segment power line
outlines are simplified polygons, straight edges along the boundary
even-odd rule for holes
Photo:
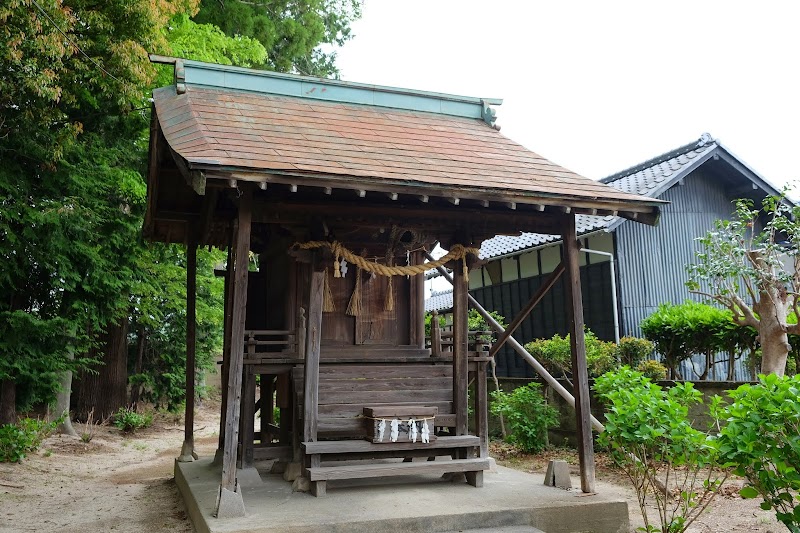
[[[66,32],[61,29],[58,25],[40,5],[37,0],[30,0],[42,14],[59,33],[76,49],[88,60],[95,66],[105,74],[112,78],[115,82],[122,83],[119,79],[102,67],[97,61],[92,58],[82,49],[75,42]]]

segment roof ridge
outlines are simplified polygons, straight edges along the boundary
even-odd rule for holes
[[[699,139],[675,149],[618,172],[599,180],[600,183],[609,184],[622,178],[636,173],[664,162],[699,148],[706,146],[711,143],[719,143],[708,133],[703,133]]]

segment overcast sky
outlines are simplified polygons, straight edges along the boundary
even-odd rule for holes
[[[338,63],[344,80],[483,97],[504,98],[497,112],[501,133],[547,158],[585,176],[598,179],[695,140],[705,131],[776,186],[800,178],[797,166],[800,114],[800,3],[714,1],[622,2],[522,1],[366,0],[362,19],[352,26],[356,37],[339,51]]]

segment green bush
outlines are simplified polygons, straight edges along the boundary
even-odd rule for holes
[[[734,324],[731,311],[692,301],[687,301],[680,305],[666,304],[660,305],[657,311],[642,321],[640,326],[645,337],[654,343],[656,351],[663,356],[665,365],[669,368],[671,378],[681,378],[678,368],[680,363],[696,354],[704,354],[709,357],[719,352],[733,354],[735,358],[748,348],[752,349],[755,341],[755,330]],[[706,376],[709,369],[707,367],[701,375]]]
[[[702,402],[702,394],[690,383],[678,384],[666,391],[638,372],[623,366],[619,371],[606,374],[595,381],[594,389],[607,406],[605,431],[599,435],[598,444],[608,447],[612,458],[627,474],[635,489],[647,532],[680,533],[686,530],[711,501],[728,475],[727,470],[720,468],[716,441],[708,435],[717,425],[704,432],[694,429],[688,415],[689,407]],[[659,526],[652,524],[648,515],[648,500],[651,496],[658,511]],[[721,398],[715,397],[710,407],[712,419],[717,419]]]
[[[617,357],[621,365],[626,365],[632,368],[635,368],[652,354],[655,348],[653,343],[646,339],[627,336],[620,339],[617,349]]]
[[[527,452],[539,452],[548,445],[547,434],[548,429],[557,425],[559,421],[558,412],[552,407],[547,404],[539,383],[532,382],[526,385],[516,388],[512,393],[506,393],[501,390],[491,391],[491,413],[504,417],[511,430],[506,440]]]
[[[781,378],[772,374],[759,376],[760,383],[755,386],[746,384],[729,393],[733,401],[722,413],[727,422],[720,434],[720,452],[723,458],[735,465],[735,473],[746,478],[748,483],[740,492],[743,497],[759,497],[763,498],[762,509],[774,509],[779,520],[793,533],[800,533],[800,448],[800,376]]]
[[[571,351],[569,334],[563,337],[557,334],[550,339],[537,339],[525,345],[525,349],[552,373],[567,375],[571,374]],[[612,342],[603,341],[597,338],[593,332],[586,330],[585,335],[585,340],[588,372],[590,377],[595,377],[603,374],[618,366],[616,345]]]
[[[20,462],[26,455],[39,449],[42,442],[55,428],[58,422],[50,422],[29,418],[23,418],[16,424],[7,424],[0,427],[0,462]]]
[[[151,426],[153,419],[151,414],[141,414],[136,412],[134,408],[121,408],[113,415],[113,422],[114,426],[127,433],[128,433]]]
[[[650,359],[648,360],[641,361],[636,368],[636,371],[641,373],[646,377],[654,381],[658,381],[666,379],[667,371],[666,367],[658,361]]]

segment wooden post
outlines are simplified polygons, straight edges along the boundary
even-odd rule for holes
[[[474,403],[475,417],[476,435],[480,437],[480,457],[484,459],[488,457],[489,434],[488,425],[487,374],[487,362],[477,362],[477,370],[475,374],[475,398]]]
[[[232,492],[236,492],[236,470],[239,420],[241,403],[244,345],[244,334],[246,311],[247,292],[252,206],[252,190],[244,189],[240,199],[235,237],[234,266],[232,273],[229,266],[228,275],[233,277],[232,289],[233,293],[231,309],[231,325],[228,351],[230,359],[228,374],[225,436],[221,487]]]
[[[432,313],[430,333],[431,331],[431,355],[434,357],[439,357],[442,355],[441,334],[441,328],[440,326],[438,313],[435,309]]]
[[[468,290],[467,281],[459,262],[453,270],[453,404],[456,417],[455,435],[468,435],[468,406],[467,402],[468,374]]]
[[[322,331],[322,313],[324,292],[324,279],[325,273],[314,270],[311,274],[311,284],[308,317],[304,375],[304,382],[303,441],[312,442],[317,440],[319,368],[321,335]]]
[[[579,264],[579,247],[576,235],[575,215],[566,216],[562,237],[564,244],[564,259],[567,277],[567,308],[572,359],[572,369],[574,388],[578,449],[581,474],[581,488],[584,493],[595,493],[595,471],[588,377],[584,331],[584,324]]]
[[[424,318],[425,313],[424,306],[424,274],[419,274],[410,277],[410,303],[409,308],[410,340],[409,344],[421,348],[425,347]],[[415,251],[410,254],[411,260],[411,264],[416,265],[424,263],[421,251]]]
[[[215,464],[221,464],[225,440],[225,431],[227,407],[227,397],[229,373],[230,356],[231,314],[233,293],[232,289],[235,236],[235,228],[232,228],[231,235],[228,245],[226,263],[226,271],[224,281],[223,306],[223,346],[221,376],[221,407],[220,426],[217,451],[214,461]]]
[[[186,285],[187,293],[186,316],[187,323],[186,338],[186,375],[185,380],[186,392],[185,415],[185,433],[183,446],[178,460],[182,462],[189,462],[195,459],[193,431],[194,419],[195,389],[195,365],[196,343],[196,262],[197,244],[195,240],[191,239],[187,247]]]

